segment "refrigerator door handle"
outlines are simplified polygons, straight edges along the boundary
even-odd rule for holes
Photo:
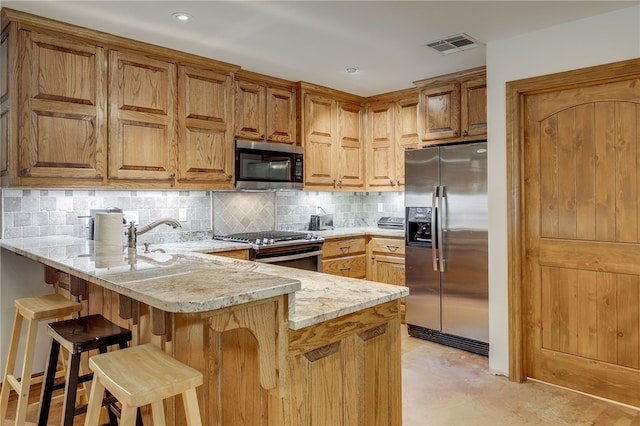
[[[438,243],[438,237],[435,231],[438,222],[437,219],[437,201],[436,201],[439,196],[439,186],[434,186],[432,194],[432,205],[431,224],[430,224],[433,235],[432,236],[432,245],[431,243],[432,251],[432,256],[433,270],[438,272],[438,254],[437,249]]]
[[[446,217],[445,204],[446,206],[445,195],[445,189],[444,185],[439,187],[438,206],[438,218],[437,222],[438,242],[438,247],[439,269],[440,272],[445,272],[444,242],[443,234],[444,234],[443,228]]]

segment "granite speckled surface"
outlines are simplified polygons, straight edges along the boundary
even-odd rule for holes
[[[363,280],[205,254],[247,248],[247,244],[208,240],[178,243],[150,245],[150,253],[145,254],[140,246],[135,253],[119,247],[101,247],[88,240],[64,236],[0,240],[0,245],[4,248],[153,306],[171,312],[203,312],[289,293],[289,329],[299,329],[403,297],[408,294],[408,288]],[[373,235],[368,230],[359,228],[342,233],[335,231],[321,231],[335,237]],[[381,230],[380,236],[397,236],[398,231]]]

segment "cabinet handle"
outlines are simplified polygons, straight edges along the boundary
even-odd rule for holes
[[[351,268],[349,267],[345,267],[347,268],[340,268],[339,271],[342,272],[346,272],[350,271]]]
[[[228,175],[227,178],[227,180],[232,180],[233,178],[233,176],[232,175]]]
[[[397,180],[396,182],[397,186],[400,186],[401,185],[400,180]]]
[[[344,254],[349,252],[350,248],[350,246],[342,246],[344,247],[340,247],[340,251]]]
[[[23,168],[23,175],[27,176],[30,175],[31,169],[27,167],[25,168]]]
[[[398,250],[399,248],[399,246],[394,246],[388,245],[386,246],[389,251],[394,252]]]
[[[335,189],[336,185],[336,181],[337,183],[336,179],[333,179],[333,186]]]
[[[393,186],[394,186],[394,181],[392,180],[390,180],[390,185]]]

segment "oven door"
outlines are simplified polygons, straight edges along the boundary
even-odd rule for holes
[[[257,262],[268,263],[280,266],[292,267],[298,269],[320,272],[322,271],[322,244],[314,243],[314,244],[290,246],[278,247],[262,247],[254,253],[254,260]]]

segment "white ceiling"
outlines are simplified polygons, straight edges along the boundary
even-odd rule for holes
[[[640,4],[640,0],[628,1],[83,1],[20,1],[2,0],[2,6],[239,65],[245,69],[294,81],[301,80],[364,96],[383,93],[411,87],[413,81],[485,65],[485,44],[568,22]],[[445,56],[425,46],[429,42],[463,32],[484,44],[480,48]],[[179,22],[171,16],[176,11],[187,12],[194,18],[187,22]],[[349,75],[344,69],[352,66],[358,66],[361,71]]]

